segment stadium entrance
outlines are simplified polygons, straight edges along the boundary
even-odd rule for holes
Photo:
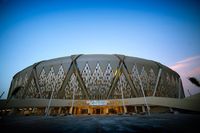
[[[90,106],[86,107],[75,107],[73,108],[73,112],[71,113],[78,115],[84,114],[93,115],[97,115],[112,114],[116,114],[123,113],[123,107],[121,106],[116,107],[106,106]]]

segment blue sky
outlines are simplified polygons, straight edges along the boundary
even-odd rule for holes
[[[139,57],[157,61],[172,68],[180,74],[184,83],[185,92],[188,96],[188,88],[191,94],[197,93],[200,89],[191,84],[187,80],[187,76],[194,76],[200,79],[200,2],[189,0],[116,0],[111,1],[97,0],[90,1],[46,0],[0,0],[0,76],[0,93],[5,92],[4,98],[6,98],[12,77],[16,73],[26,67],[36,62],[43,60],[76,54],[121,54]]]

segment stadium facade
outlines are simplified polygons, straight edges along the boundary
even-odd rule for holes
[[[166,111],[172,108],[181,108],[181,106],[175,104],[178,103],[178,99],[182,99],[185,97],[180,77],[176,72],[165,66],[155,61],[121,55],[109,55],[98,54],[94,55],[76,55],[48,60],[42,61],[34,64],[17,73],[13,78],[11,83],[7,100],[1,102],[1,113],[7,109],[8,112],[12,112],[24,114],[26,113],[39,114],[87,114],[112,114],[132,112],[158,111],[159,112]]]

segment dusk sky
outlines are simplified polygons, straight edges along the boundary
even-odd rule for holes
[[[189,96],[188,90],[192,95],[196,93],[200,92],[200,88],[196,87],[187,80],[188,76],[194,76],[200,80],[200,1],[184,0],[112,0],[90,0],[92,1],[84,0],[79,1],[73,0],[0,0],[0,88],[0,94],[5,91],[3,98],[6,98],[12,78],[19,71],[39,61],[65,56],[69,56],[73,54],[120,54],[154,60],[167,66],[178,72],[181,76],[183,83],[186,96]]]

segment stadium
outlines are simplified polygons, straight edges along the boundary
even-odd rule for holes
[[[155,61],[121,55],[113,55],[95,54],[93,55],[75,55],[42,61],[34,64],[17,73],[13,78],[10,87],[8,97],[6,100],[1,100],[0,108],[1,114],[42,115],[57,115],[76,114],[74,115],[85,114],[89,115],[96,114],[115,114],[132,113],[169,112],[175,109],[194,111],[200,111],[199,107],[193,102],[190,101],[194,98],[185,98],[184,92],[180,76],[176,72],[165,66]]]

